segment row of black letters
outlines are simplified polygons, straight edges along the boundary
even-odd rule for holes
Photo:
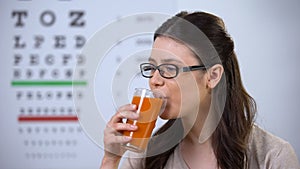
[[[73,125],[68,127],[66,126],[62,126],[60,127],[54,126],[51,128],[47,126],[45,126],[43,127],[38,125],[38,126],[35,125],[31,127],[30,126],[26,127],[20,127],[19,129],[19,133],[22,134],[40,134],[55,133],[59,134],[66,133],[72,133],[77,134],[82,132],[82,130],[78,123],[73,123]],[[27,126],[27,125],[23,123],[23,124]]]
[[[75,55],[68,54],[64,54],[57,56],[52,55],[54,54],[48,54],[44,56],[42,56],[38,54],[32,53],[34,54],[29,54],[29,56],[25,56],[19,53],[18,54],[14,54],[14,58],[13,65],[16,66],[37,66],[43,64],[47,66],[68,66],[66,65],[73,66],[82,66],[86,61],[86,60],[85,56],[81,54]]]
[[[37,69],[39,70],[33,69],[28,69],[24,70],[20,69],[14,69],[13,72],[13,79],[40,79],[70,79],[72,78],[74,74],[74,70],[72,69],[66,69],[63,71],[60,69],[51,69],[53,70],[45,69]],[[86,73],[84,69],[79,69],[76,73],[76,78],[78,78],[82,79],[84,78]]]
[[[86,21],[84,18],[85,15],[85,11],[81,10],[73,10],[69,11],[69,24],[67,24],[71,27],[83,27],[86,25]],[[21,28],[25,26],[26,20],[29,16],[29,11],[27,10],[13,10],[11,13],[11,17],[16,21],[14,26],[18,28]],[[41,13],[39,17],[39,21],[42,26],[47,27],[53,26],[56,22],[56,13],[50,10],[46,10],[42,12]]]
[[[71,115],[76,112],[75,111],[74,108],[70,106],[71,107],[34,107],[36,108],[30,107],[20,107],[19,112],[20,110],[21,115],[33,115],[33,114],[37,115],[44,114],[42,115],[47,115],[49,113],[59,113],[63,115],[65,113],[69,113],[67,114]],[[47,96],[43,96],[40,92],[38,95],[39,98],[45,97],[49,97]],[[79,110],[80,109],[75,110],[78,112]],[[62,95],[60,92],[61,96],[59,97],[62,97]]]
[[[33,153],[26,153],[25,156],[27,159],[34,160],[45,159],[49,160],[50,158],[50,160],[63,159],[75,159],[77,158],[77,154],[75,153],[64,152],[58,153],[41,152],[35,152]]]
[[[82,92],[78,92],[74,93],[71,91],[64,91],[66,92],[58,91],[48,91],[44,92],[40,91],[17,91],[16,94],[17,101],[18,100],[24,99],[29,100],[56,100],[61,99],[66,100],[72,100],[75,95],[77,99],[81,99],[83,96]],[[24,110],[25,111],[24,109],[20,109],[20,110]],[[62,110],[61,108],[60,110]]]
[[[67,46],[67,37],[64,35],[54,35],[52,40],[50,41],[53,41],[52,45],[54,49],[65,49]],[[41,35],[34,35],[32,41],[32,48],[35,49],[39,49],[43,47],[43,43],[44,45],[46,43],[45,36]],[[25,42],[21,35],[14,35],[13,39],[14,43],[13,48],[18,49],[24,49],[29,46],[28,43]],[[83,47],[86,41],[86,39],[84,36],[80,35],[74,35],[74,44],[72,45],[75,49],[79,49]]]
[[[76,146],[77,144],[77,140],[73,140],[67,139],[69,140],[50,140],[52,141],[48,140],[25,140],[24,143],[25,146],[33,146],[31,147],[40,146],[38,147],[47,146]]]

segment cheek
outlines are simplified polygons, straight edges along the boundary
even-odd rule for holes
[[[180,91],[177,87],[173,86],[171,87],[169,86],[168,88],[169,94],[166,107],[164,112],[161,116],[162,119],[173,119],[178,118],[179,114],[181,100]]]
[[[166,111],[164,115],[169,117],[167,118],[175,118],[182,117],[186,116],[190,114],[198,113],[199,103],[200,103],[199,94],[199,90],[198,85],[199,84],[195,83],[195,79],[179,79],[181,80],[177,80],[175,84],[169,86],[168,88],[170,93],[170,97],[167,104]]]
[[[201,94],[202,96],[201,89],[200,91],[202,84],[201,85],[202,80],[198,77],[200,76],[195,76],[194,74],[190,76],[185,76],[185,79],[182,79],[179,84],[179,85],[181,92],[181,116],[193,115],[197,115],[199,111],[200,99]]]
[[[197,89],[196,88],[192,89],[191,88],[183,89],[182,88],[181,103],[179,103],[180,107],[180,113],[182,117],[196,113],[197,115],[198,111],[200,102],[199,93]]]

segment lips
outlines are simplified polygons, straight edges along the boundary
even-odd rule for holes
[[[155,90],[151,90],[155,93],[154,94],[156,97],[164,99],[167,98],[165,93],[161,90],[157,89],[153,89]]]

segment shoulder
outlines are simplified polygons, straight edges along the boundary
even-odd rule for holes
[[[285,168],[296,169],[300,168],[299,164],[298,159],[294,150],[290,144],[286,141],[262,129],[256,125],[254,125],[250,136],[249,145],[249,160],[250,168]]]

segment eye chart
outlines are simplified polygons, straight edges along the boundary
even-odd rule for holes
[[[96,72],[88,72],[86,67],[90,57],[81,53],[82,48],[93,34],[106,25],[127,15],[144,12],[159,12],[171,14],[175,13],[175,2],[170,0],[166,1],[132,1],[128,2],[110,1],[104,2],[65,0],[49,1],[28,0],[8,1],[0,3],[1,8],[0,15],[2,24],[1,29],[1,42],[0,46],[1,56],[0,66],[1,76],[1,87],[0,92],[2,100],[0,104],[1,117],[0,121],[1,139],[0,168],[97,168],[100,163],[103,150],[98,147],[87,137],[78,121],[82,109],[75,105],[73,99],[80,100],[86,98],[84,90],[89,87],[91,82],[86,79],[88,75]],[[152,35],[137,35],[117,42],[107,55],[109,59],[104,61],[108,68],[103,71],[112,72],[124,59],[123,54],[133,53],[137,50],[149,49],[152,44]],[[113,105],[106,105],[108,109],[102,108],[107,111],[107,117],[111,116]],[[148,18],[137,18],[135,22],[153,22]],[[118,73],[116,79],[122,79],[125,69]],[[79,90],[73,91],[71,86],[75,86]],[[110,94],[121,95],[117,93],[106,93]],[[132,81],[139,81],[138,77]],[[78,78],[73,80],[74,75]],[[103,73],[100,68],[98,72]]]

